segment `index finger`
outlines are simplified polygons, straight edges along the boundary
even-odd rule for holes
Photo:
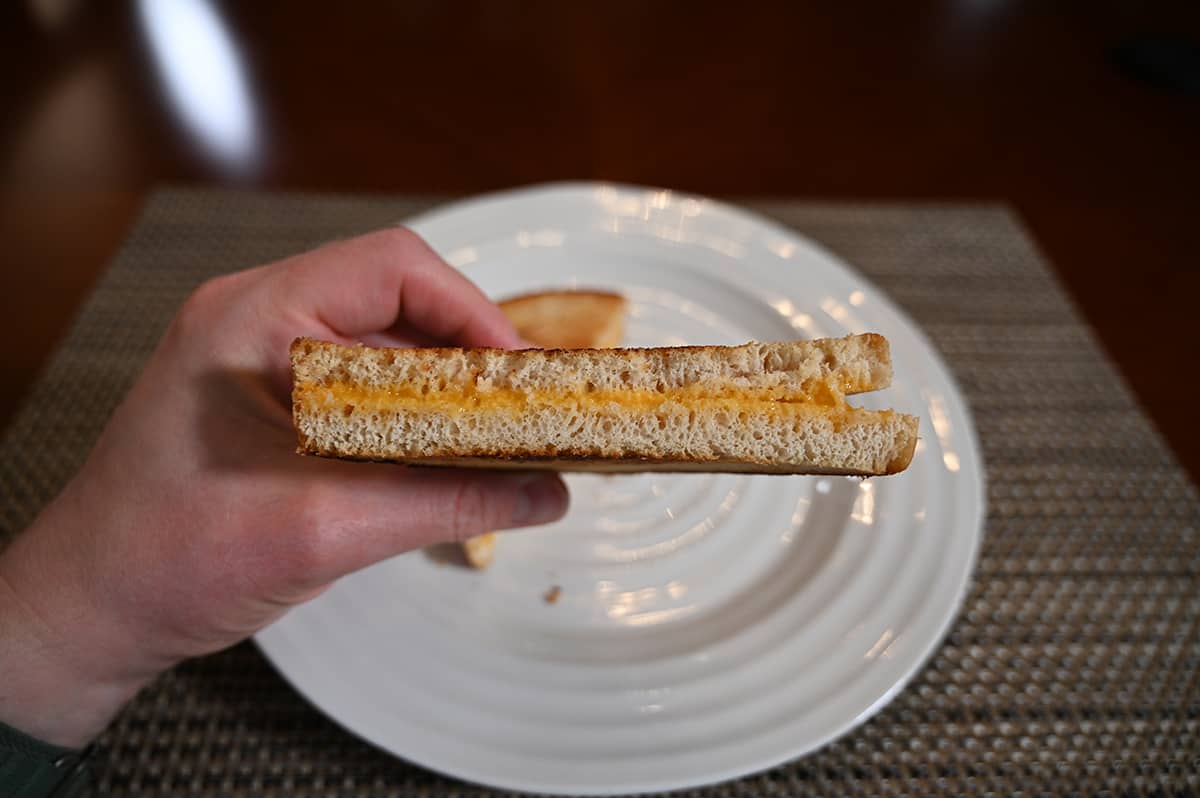
[[[398,226],[335,243],[289,260],[282,272],[284,300],[291,311],[302,314],[338,338],[358,338],[405,324],[440,342],[466,346],[518,347],[522,342],[501,310],[468,279],[444,261],[415,232]]]

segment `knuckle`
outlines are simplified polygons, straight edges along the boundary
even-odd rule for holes
[[[332,542],[336,535],[330,512],[330,498],[321,488],[311,488],[302,493],[291,504],[287,526],[282,537],[282,543],[276,553],[280,567],[290,576],[300,578],[321,570],[327,565],[331,556]]]
[[[183,333],[191,333],[205,329],[212,325],[212,318],[216,308],[221,307],[222,297],[226,295],[227,275],[208,279],[195,288],[185,300],[176,316],[175,324]]]
[[[410,228],[402,226],[392,226],[376,232],[378,241],[384,250],[407,263],[422,263],[426,261],[431,251],[422,237]]]
[[[408,248],[418,244],[422,243],[422,239],[411,228],[401,225],[395,225],[384,229],[381,233],[386,236],[392,245],[403,248]]]
[[[491,521],[497,514],[496,498],[478,482],[473,480],[467,480],[458,484],[453,491],[448,513],[446,517],[447,531],[454,540],[461,541],[487,531],[494,525]]]

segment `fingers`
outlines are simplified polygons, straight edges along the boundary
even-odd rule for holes
[[[442,260],[421,238],[405,228],[391,228],[323,247],[280,264],[279,285],[289,313],[307,317],[335,336],[358,339],[406,325],[439,342],[470,346],[516,347],[521,343],[504,314],[470,281]]]
[[[326,461],[330,471],[340,472],[334,480],[323,480],[324,489],[310,494],[303,511],[306,521],[293,527],[296,534],[306,535],[313,552],[310,575],[319,581],[335,578],[394,555],[434,543],[460,540],[489,531],[542,524],[557,520],[567,511],[568,497],[565,485],[557,475],[543,472],[514,473],[510,474],[465,470],[418,469],[384,465],[349,464]]]

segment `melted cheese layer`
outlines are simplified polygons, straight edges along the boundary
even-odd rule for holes
[[[449,413],[464,413],[482,410],[520,413],[538,407],[601,409],[614,404],[623,409],[647,413],[669,403],[685,403],[691,407],[763,413],[779,413],[800,405],[835,410],[849,409],[840,389],[823,382],[814,383],[798,398],[779,399],[751,391],[729,391],[717,393],[696,389],[678,389],[661,392],[646,390],[598,391],[519,391],[511,389],[492,389],[484,391],[452,387],[423,394],[406,386],[373,387],[340,382],[329,384],[297,386],[296,398],[301,404],[326,410],[340,410],[345,414],[386,410],[416,410]]]

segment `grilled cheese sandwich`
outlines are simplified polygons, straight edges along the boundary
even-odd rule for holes
[[[598,470],[714,470],[873,475],[893,473],[907,467],[916,445],[917,419],[900,413],[859,409],[848,405],[846,395],[887,387],[892,373],[885,339],[869,334],[844,338],[717,347],[605,350],[374,349],[298,339],[292,346],[294,415],[302,453],[418,464]]]

